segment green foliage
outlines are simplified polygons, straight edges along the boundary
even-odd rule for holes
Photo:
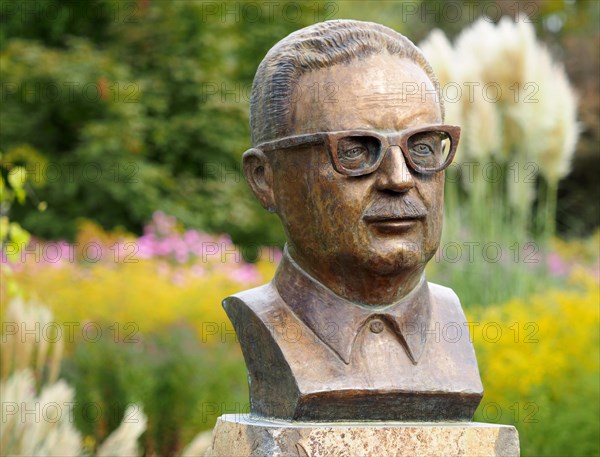
[[[68,38],[74,36],[87,36],[95,42],[102,43],[107,39],[107,27],[116,13],[117,5],[110,0],[98,0],[87,2],[58,2],[51,0],[37,0],[29,2],[14,2],[10,0],[0,0],[0,8],[2,15],[2,27],[0,27],[0,46],[4,47],[11,38],[18,37],[34,41],[43,42],[50,47],[63,47]],[[129,2],[128,6],[122,7],[122,15],[126,15],[132,8],[134,2]]]
[[[2,78],[4,82],[1,147],[8,151],[26,145],[40,157],[19,158],[46,197],[50,208],[43,214],[34,214],[28,206],[14,216],[37,235],[49,238],[74,237],[76,218],[87,217],[106,227],[122,226],[137,232],[156,208],[179,217],[187,226],[228,233],[237,241],[248,244],[258,241],[282,243],[283,235],[274,217],[266,215],[251,196],[241,176],[240,157],[249,144],[248,114],[249,92],[254,71],[265,52],[281,37],[310,22],[312,5],[303,5],[299,20],[276,21],[285,16],[282,11],[269,11],[270,5],[263,5],[256,21],[249,22],[226,11],[233,6],[215,3],[216,11],[199,2],[129,2],[119,5],[99,0],[77,5],[37,1],[33,8],[13,8],[4,2],[7,13],[1,42]],[[36,16],[47,17],[51,10],[53,19],[31,28]],[[245,2],[235,5],[238,12],[244,11]]]
[[[148,419],[147,429],[142,439],[147,455],[175,456],[180,454],[184,446],[199,432],[212,427],[224,404],[240,413],[247,403],[247,389],[238,381],[244,378],[245,370],[239,351],[230,344],[201,344],[193,328],[183,325],[167,327],[158,333],[144,335],[136,334],[126,339],[119,332],[119,323],[102,325],[102,337],[98,340],[78,341],[73,355],[67,361],[63,369],[63,376],[77,391],[74,412],[75,423],[84,436],[91,437],[97,444],[118,426],[128,405],[132,403],[142,404]]]
[[[30,233],[26,230],[17,222],[11,221],[9,215],[15,201],[22,206],[26,201],[27,172],[23,167],[17,166],[8,166],[5,162],[5,156],[0,151],[0,245],[1,249],[6,255],[7,259],[12,260],[17,259],[20,252],[29,243],[30,237]],[[19,290],[17,284],[12,278],[12,271],[11,266],[7,265],[0,270],[0,278],[3,283],[3,287],[7,287],[9,293],[14,294],[18,294]],[[45,210],[45,202],[41,202],[37,205],[40,210]],[[5,253],[5,247],[7,243],[11,243],[11,250]]]
[[[501,396],[490,400],[487,394],[473,420],[481,422],[491,422],[514,425],[518,428],[522,456],[595,456],[600,454],[599,428],[600,406],[600,394],[598,380],[598,373],[584,373],[581,369],[571,373],[563,372],[560,376],[549,379],[527,396],[506,389]],[[509,377],[511,383],[518,384],[519,377]]]
[[[598,373],[582,374],[579,370],[570,376],[566,374],[559,379],[553,381],[555,385],[546,384],[540,387],[534,396],[539,412],[534,422],[521,424],[518,428],[520,433],[522,456],[549,455],[592,456],[600,454],[599,426],[600,406],[600,387],[598,381]]]
[[[74,236],[75,217],[92,216],[104,225],[117,224],[131,226],[149,216],[160,201],[160,190],[173,187],[168,176],[157,165],[143,161],[143,137],[144,131],[142,107],[135,100],[137,84],[132,82],[126,93],[122,81],[130,80],[127,67],[113,63],[103,52],[93,49],[86,40],[69,40],[67,49],[50,49],[22,40],[12,40],[1,52],[2,67],[1,74],[6,90],[0,121],[4,127],[0,143],[7,152],[7,158],[24,167],[33,186],[49,203],[48,212],[32,211],[31,205],[15,208],[13,216],[38,235],[50,237]],[[21,153],[26,148],[29,154]]]
[[[468,241],[442,243],[440,250],[434,259],[427,265],[427,277],[432,282],[451,287],[461,299],[462,305],[468,309],[497,304],[515,297],[524,297],[557,283],[557,279],[547,275],[545,260],[539,251],[539,247],[535,242],[519,243],[514,241],[499,243],[493,239],[473,241],[472,237]],[[502,259],[495,257],[501,255]]]

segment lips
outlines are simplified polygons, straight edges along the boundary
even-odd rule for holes
[[[376,229],[378,232],[386,234],[398,234],[403,233],[413,228],[419,223],[421,219],[413,218],[406,218],[402,219],[380,219],[376,220],[372,219],[368,219],[366,220],[372,228]]]
[[[416,222],[424,218],[427,215],[425,214],[417,217],[415,216],[407,216],[403,217],[396,215],[367,216],[362,218],[367,222],[372,223],[393,223],[412,222]]]

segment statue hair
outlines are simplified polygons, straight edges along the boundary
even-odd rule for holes
[[[444,113],[443,100],[439,83],[431,67],[421,52],[411,41],[401,34],[381,24],[352,20],[332,20],[312,25],[292,33],[276,44],[267,54],[257,69],[253,84],[250,105],[250,126],[253,145],[287,136],[291,122],[291,98],[301,76],[308,72],[349,62],[354,59],[371,56],[386,51],[391,55],[410,59],[424,71],[435,87],[443,117]]]

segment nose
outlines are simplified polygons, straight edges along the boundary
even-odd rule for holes
[[[383,160],[377,172],[376,181],[376,186],[378,190],[385,191],[391,191],[400,193],[404,193],[415,186],[415,182],[399,146],[391,146],[386,152]]]

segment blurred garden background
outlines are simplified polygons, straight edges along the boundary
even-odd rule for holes
[[[600,455],[600,303],[599,272],[600,2],[575,0],[537,1],[233,2],[92,0],[88,1],[0,0],[0,210],[2,330],[1,384],[2,404],[0,455],[197,455],[219,414],[249,411],[244,363],[234,333],[219,303],[227,295],[271,280],[285,240],[277,219],[255,203],[241,176],[241,155],[249,146],[248,110],[251,85],[256,67],[273,44],[294,30],[321,20],[348,18],[380,22],[406,35],[423,49],[442,83],[448,123],[462,125],[463,133],[455,164],[446,172],[445,231],[440,250],[428,267],[428,279],[453,288],[462,300],[477,353],[486,394],[474,420],[515,425],[519,430],[523,456]]]

